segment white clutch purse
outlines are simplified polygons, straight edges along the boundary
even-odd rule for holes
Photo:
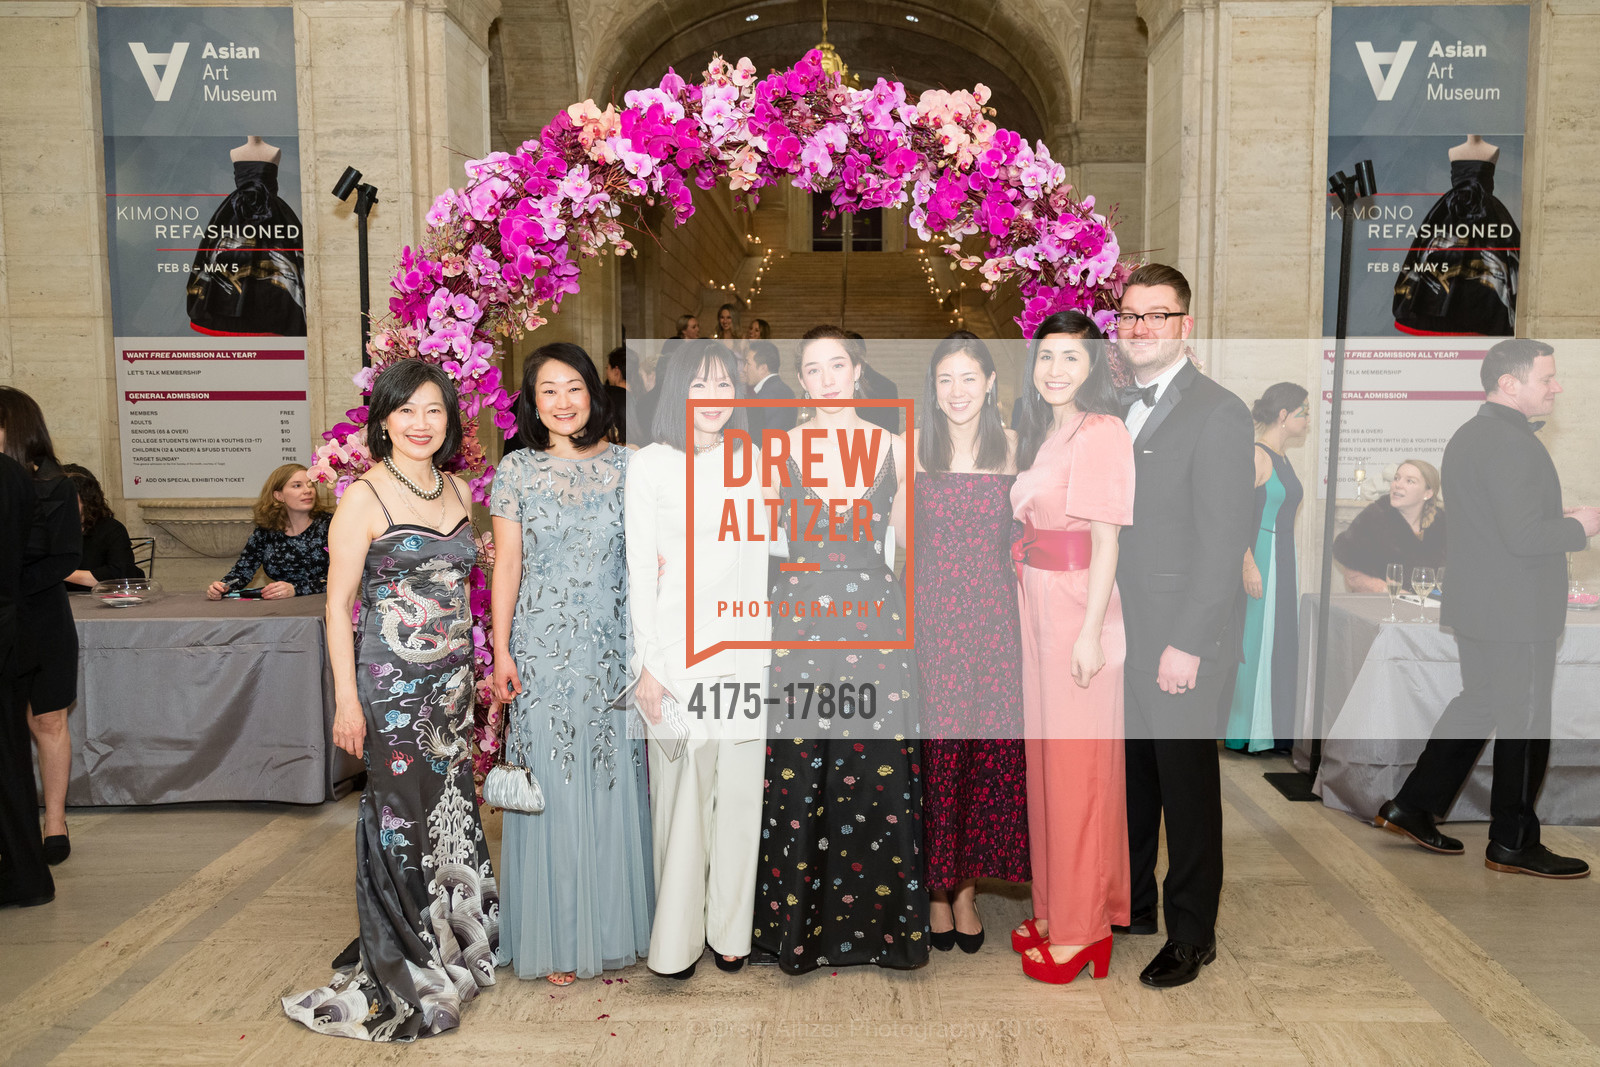
[[[525,765],[526,759],[519,740],[511,736],[511,719],[508,715],[505,721],[508,734],[502,747],[502,759],[494,765],[485,777],[482,788],[484,802],[488,805],[523,814],[542,814],[545,804],[541,786],[533,772]],[[516,754],[510,751],[514,743],[517,749]]]
[[[642,739],[659,750],[670,762],[681,758],[686,749],[689,730],[686,717],[676,699],[668,691],[663,694],[661,705],[662,721],[658,724],[649,723],[637,706],[635,680],[612,706],[632,710],[627,733],[628,739]]]
[[[541,786],[531,771],[523,766],[502,762],[492,767],[486,776],[483,785],[484,800],[488,805],[523,814],[538,814],[542,812],[545,804]]]

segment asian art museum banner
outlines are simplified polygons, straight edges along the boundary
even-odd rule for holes
[[[1518,302],[1530,13],[1526,5],[1441,5],[1433,6],[1338,6],[1332,12],[1327,170],[1350,172],[1360,160],[1372,160],[1379,193],[1355,204],[1341,471],[1345,499],[1354,495],[1353,471],[1375,472],[1407,456],[1438,462],[1448,438],[1483,402],[1477,367],[1494,338],[1514,335]],[[1323,334],[1334,336],[1342,223],[1340,202],[1330,194],[1326,198]],[[1331,404],[1332,343],[1324,345],[1323,427]]]
[[[306,299],[292,8],[101,7],[98,19],[111,296],[126,497],[252,497],[274,466],[303,458],[309,437]]]

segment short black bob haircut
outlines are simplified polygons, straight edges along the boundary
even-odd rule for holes
[[[368,414],[368,449],[374,460],[382,461],[392,455],[393,443],[384,426],[386,419],[396,410],[408,402],[418,389],[429,383],[437,386],[441,394],[447,420],[444,438],[432,458],[432,465],[440,469],[455,458],[462,444],[463,432],[457,387],[452,378],[439,366],[418,358],[403,358],[387,366],[373,382]]]
[[[550,446],[550,431],[538,418],[536,399],[538,372],[546,364],[553,361],[567,365],[579,374],[588,393],[590,407],[588,420],[582,429],[569,438],[573,446],[582,451],[607,439],[613,419],[607,392],[603,387],[594,364],[585,349],[565,341],[543,345],[529,355],[525,364],[521,389],[515,405],[517,440],[520,446],[546,452]]]
[[[737,357],[728,347],[713,339],[686,341],[665,364],[665,371],[658,369],[657,400],[651,432],[652,440],[686,452],[693,437],[685,417],[685,407],[693,380],[718,363],[735,387],[735,399],[743,399],[746,393],[737,370]],[[748,422],[744,408],[735,407],[724,429],[748,430]]]

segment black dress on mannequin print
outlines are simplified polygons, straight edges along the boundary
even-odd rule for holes
[[[194,330],[205,334],[306,336],[303,229],[293,209],[277,195],[278,165],[260,161],[233,162],[236,189],[217,208],[197,251],[187,289],[187,311]]]

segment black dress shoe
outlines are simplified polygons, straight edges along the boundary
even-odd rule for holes
[[[55,866],[63,862],[69,857],[71,850],[69,837],[64,834],[47,836],[43,840],[43,854],[48,865]]]
[[[985,931],[981,928],[976,934],[968,934],[958,931],[954,931],[954,942],[965,954],[976,954],[981,948],[985,939]]]
[[[1424,849],[1437,853],[1455,855],[1464,853],[1464,847],[1461,841],[1443,834],[1437,829],[1434,816],[1428,812],[1404,807],[1394,800],[1389,800],[1381,807],[1377,816],[1372,820],[1375,826],[1407,838]]]
[[[1154,988],[1171,988],[1191,982],[1198,976],[1201,968],[1215,959],[1215,943],[1202,947],[1169,939],[1147,967],[1140,974],[1141,983]]]
[[[51,903],[55,897],[55,893],[50,893],[27,897],[0,900],[0,908],[16,907],[21,908],[27,908],[45,905]]]
[[[1535,844],[1519,849],[1511,849],[1491,841],[1487,846],[1485,864],[1488,869],[1508,873],[1519,873],[1554,879],[1573,879],[1587,877],[1591,870],[1587,863],[1579,859],[1557,855],[1541,844]]]
[[[697,966],[697,962],[680,971],[669,973],[661,973],[662,977],[679,981],[686,981],[694,975]]]
[[[1149,935],[1157,933],[1158,929],[1156,909],[1154,907],[1131,914],[1129,925],[1123,926],[1112,924],[1110,928],[1112,933],[1116,935]]]
[[[929,931],[930,944],[933,948],[940,951],[950,951],[956,945],[956,932],[953,928],[947,931]]]
[[[707,942],[707,948],[711,954],[713,961],[719,970],[728,973],[736,973],[743,968],[749,956],[740,956],[733,960],[728,960],[712,946]]]

